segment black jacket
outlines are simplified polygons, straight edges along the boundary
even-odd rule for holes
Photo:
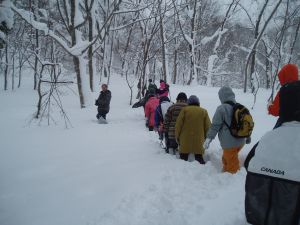
[[[99,111],[103,111],[107,113],[108,113],[110,109],[111,94],[112,93],[108,90],[104,92],[102,91],[101,91],[99,96],[97,100],[96,101],[95,105],[99,106],[98,107],[98,113]]]
[[[259,225],[300,225],[300,182],[298,173],[300,173],[300,149],[295,138],[299,136],[300,124],[291,124],[289,125],[284,125],[266,134],[258,144],[256,144],[250,152],[245,162],[247,173],[245,189],[246,193],[245,200],[245,211],[247,220],[250,224]],[[287,135],[291,135],[290,140],[286,140]]]

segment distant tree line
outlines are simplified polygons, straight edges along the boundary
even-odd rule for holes
[[[196,84],[211,86],[219,86],[228,85],[255,93],[259,88],[276,89],[277,84],[276,75],[279,68],[288,62],[300,64],[300,40],[299,36],[300,20],[300,2],[296,0],[227,0],[221,1],[211,0],[57,0],[0,0],[0,10],[14,14],[12,27],[7,27],[9,17],[0,20],[0,58],[1,86],[6,90],[22,86],[22,76],[26,73],[32,75],[33,88],[40,93],[41,98],[50,94],[49,84],[57,86],[74,81],[77,85],[80,107],[84,108],[90,93],[94,91],[99,82],[109,83],[112,72],[125,76],[131,91],[135,81],[145,86],[149,77],[155,80],[163,79],[170,83],[187,85]],[[70,74],[75,74],[75,79]]]

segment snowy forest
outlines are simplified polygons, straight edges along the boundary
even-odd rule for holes
[[[265,203],[277,213],[268,209],[266,221],[272,216],[282,225],[299,225],[299,185],[300,145],[299,89],[293,89],[295,84],[300,85],[298,70],[300,63],[300,0],[0,0],[0,214],[0,225],[242,225],[267,223],[251,222],[248,217],[253,211],[245,209],[247,193],[268,190],[259,196],[273,196]],[[252,180],[260,186],[247,186],[249,175],[254,174],[252,160],[261,157],[257,177],[272,177],[271,184],[297,184],[296,193],[284,185],[272,192],[268,185]],[[241,127],[247,127],[247,135],[237,137],[232,134],[232,123],[237,117],[243,119]],[[192,119],[185,137],[181,137],[182,118]],[[292,214],[298,218],[296,222],[282,222]],[[193,143],[197,143],[197,152],[194,146],[183,149],[184,143]],[[228,161],[234,166],[234,171],[228,170]],[[253,207],[258,213],[265,213],[264,209]],[[165,121],[170,121],[168,133]],[[155,89],[150,93],[150,83]],[[285,195],[279,195],[281,189]]]
[[[299,64],[300,40],[299,34],[300,22],[300,2],[296,0],[224,0],[220,1],[214,0],[149,0],[145,1],[103,0],[1,0],[0,17],[1,29],[0,59],[1,88],[7,90],[21,87],[24,68],[26,68],[26,73],[32,77],[32,88],[38,91],[40,98],[48,98],[41,88],[45,85],[57,86],[75,82],[78,88],[80,107],[85,107],[89,94],[95,90],[101,82],[110,83],[111,74],[116,73],[127,78],[129,88],[140,82],[139,88],[144,88],[149,77],[155,80],[163,79],[172,84],[218,86],[228,84],[233,87],[256,93],[259,88],[277,89],[276,73],[281,66],[289,62]]]

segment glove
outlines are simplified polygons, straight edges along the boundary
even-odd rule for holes
[[[251,137],[247,137],[249,138],[246,138],[246,144],[250,144],[251,142]]]
[[[210,142],[211,144],[212,139],[206,138],[204,142],[203,147],[205,150],[209,148]]]

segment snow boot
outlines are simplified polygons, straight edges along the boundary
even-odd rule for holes
[[[108,123],[103,117],[99,117],[98,122],[100,124],[107,124]]]

